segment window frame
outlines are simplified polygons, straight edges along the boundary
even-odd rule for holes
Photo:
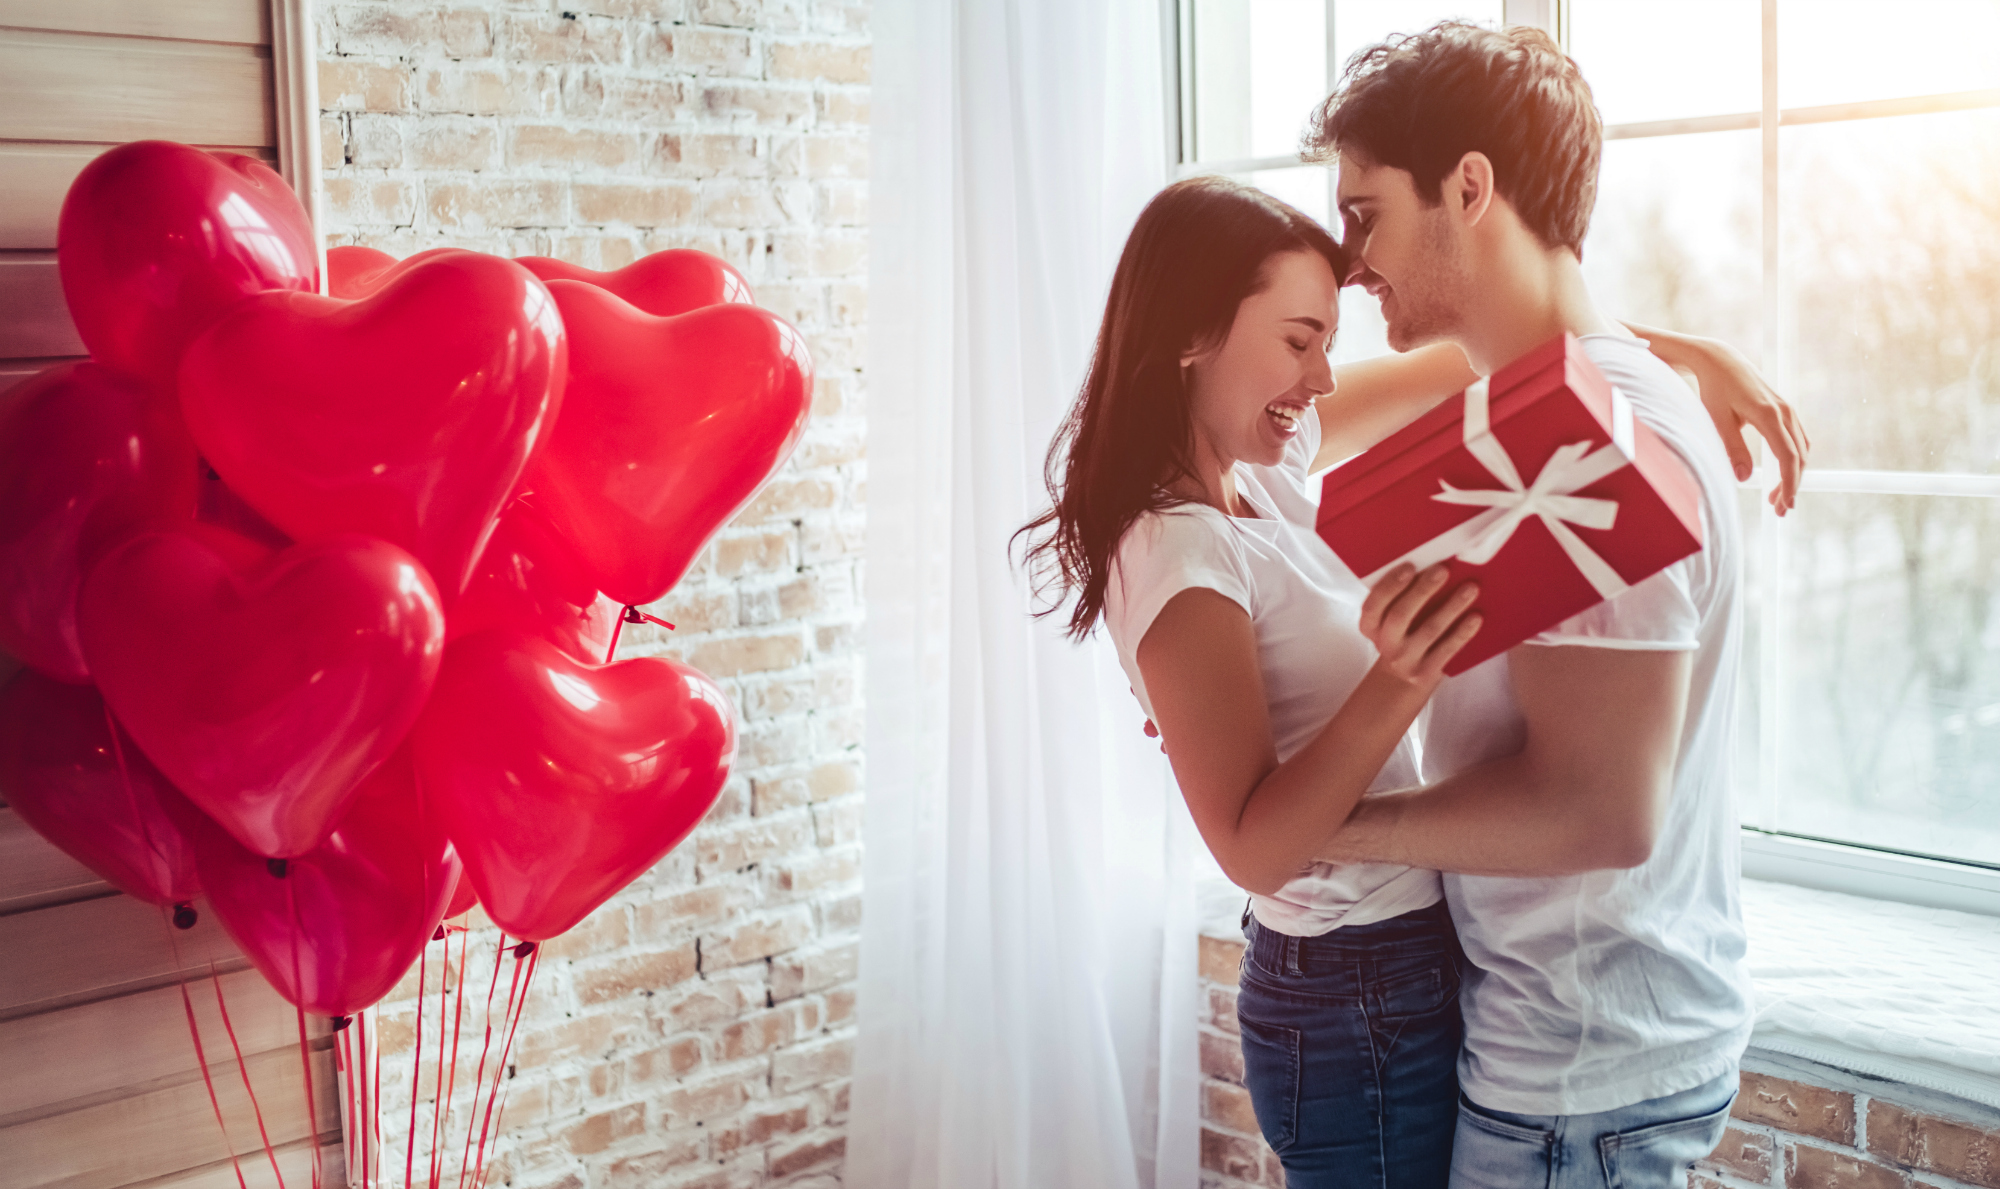
[[[1875,898],[2000,916],[2000,864],[1931,857],[1815,837],[1775,828],[1782,799],[1785,633],[1773,629],[1783,611],[1768,607],[1756,654],[1745,658],[1758,672],[1757,706],[1759,811],[1743,825],[1743,873],[1747,876]],[[1760,130],[1763,352],[1774,375],[1787,372],[1782,326],[1784,263],[1779,232],[1779,129],[1791,126],[2000,107],[2000,88],[1787,109],[1778,107],[1777,0],[1761,0],[1761,108],[1755,112],[1612,125],[1605,128],[1605,141],[1755,129]],[[1295,155],[1200,161],[1192,140],[1196,94],[1193,87],[1194,0],[1161,0],[1163,26],[1168,32],[1165,60],[1168,153],[1175,177],[1294,168],[1304,164]],[[1811,469],[1800,487],[1804,493],[2000,498],[2000,474]],[[1504,21],[1544,28],[1568,51],[1570,0],[1503,0]],[[1755,543],[1767,569],[1767,588],[1782,590],[1791,543],[1781,519],[1761,500]],[[1329,92],[1340,70],[1333,43],[1337,0],[1324,0]],[[1743,488],[1758,489],[1776,483],[1776,469],[1767,457]],[[1328,171],[1330,212],[1333,175]]]

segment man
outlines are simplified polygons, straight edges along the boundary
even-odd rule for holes
[[[1580,336],[1585,351],[1699,481],[1706,545],[1700,553],[1440,688],[1424,729],[1426,788],[1370,796],[1321,852],[1326,860],[1396,862],[1439,869],[1470,965],[1461,1001],[1466,1025],[1452,1182],[1455,1189],[1512,1186],[1668,1187],[1721,1139],[1752,1019],[1738,902],[1739,850],[1727,768],[1740,640],[1740,539],[1730,465],[1709,419],[1675,374],[1594,305],[1580,271],[1580,251],[1595,197],[1602,129],[1585,80],[1543,32],[1449,24],[1366,52],[1315,115],[1307,145],[1314,160],[1339,159],[1338,195],[1359,282],[1380,299],[1394,348],[1454,341],[1484,375],[1566,331]]]

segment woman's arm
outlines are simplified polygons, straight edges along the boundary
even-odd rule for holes
[[[1323,439],[1311,470],[1318,471],[1370,447],[1452,395],[1462,391],[1478,377],[1456,344],[1442,343],[1334,367],[1335,390],[1316,399]]]
[[[1695,388],[1723,440],[1739,479],[1747,479],[1753,469],[1744,430],[1756,430],[1771,448],[1781,479],[1769,498],[1781,516],[1792,508],[1811,444],[1796,411],[1775,392],[1741,353],[1725,342],[1626,323],[1660,360],[1695,377]],[[1478,378],[1457,346],[1445,343],[1335,367],[1336,390],[1316,399],[1323,437],[1312,470],[1318,471],[1368,448]]]
[[[1175,775],[1206,844],[1230,878],[1244,889],[1269,895],[1312,861],[1317,847],[1336,832],[1377,775],[1441,678],[1443,665],[1478,631],[1478,616],[1462,617],[1477,595],[1470,583],[1457,590],[1426,618],[1416,615],[1447,581],[1444,566],[1418,573],[1404,565],[1377,584],[1364,605],[1361,625],[1381,655],[1351,696],[1309,745],[1281,765],[1276,760],[1252,622],[1241,606],[1213,590],[1195,588],[1177,594],[1162,608],[1139,645],[1137,659]]]
[[[1744,433],[1746,427],[1755,429],[1769,446],[1780,470],[1780,481],[1768,498],[1781,517],[1792,507],[1811,446],[1809,438],[1795,410],[1777,394],[1741,353],[1725,342],[1626,323],[1627,328],[1646,342],[1653,354],[1671,366],[1694,375],[1696,390],[1720,434],[1739,480],[1748,480],[1754,467]]]

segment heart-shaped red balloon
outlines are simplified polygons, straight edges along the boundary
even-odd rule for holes
[[[577,660],[595,664],[605,660],[622,607],[597,592],[581,562],[540,513],[517,500],[504,510],[469,585],[447,618],[447,642],[502,626],[545,636]]]
[[[335,298],[352,299],[364,296],[378,287],[385,274],[398,263],[397,258],[379,250],[357,245],[344,245],[328,249],[327,257],[328,293]]]
[[[754,302],[748,283],[736,269],[715,256],[692,249],[672,249],[648,255],[623,268],[604,273],[548,257],[521,257],[516,260],[545,282],[565,279],[589,284],[620,297],[638,309],[657,316],[672,316],[710,305]]]
[[[76,635],[75,600],[82,575],[102,551],[145,526],[188,521],[195,511],[196,473],[193,446],[171,401],[93,363],[52,367],[0,396],[0,575],[0,646],[50,676],[76,683],[90,678]]]
[[[426,812],[406,753],[399,752],[374,771],[322,845],[280,864],[251,853],[215,825],[191,827],[200,875],[210,904],[229,935],[284,998],[313,1015],[348,1016],[380,1000],[408,970],[441,922],[462,868],[435,815]]]
[[[210,154],[170,141],[141,141],[117,147],[95,158],[73,181],[61,209],[57,234],[59,270],[68,307],[82,340],[98,363],[170,387],[183,349],[217,317],[241,298],[271,289],[315,293],[318,283],[317,241],[304,209],[280,176],[252,158],[231,154]]]
[[[562,320],[542,283],[510,260],[447,249],[400,263],[367,296],[351,301],[275,292],[244,300],[191,346],[183,361],[179,385],[183,410],[201,452],[235,492],[283,531],[301,542],[354,531],[399,544],[425,564],[448,605],[461,590],[503,503],[556,415],[566,369]]]
[[[107,555],[87,576],[78,604],[83,650],[107,702],[147,755],[198,806],[256,854],[277,859],[300,855],[318,846],[348,804],[359,782],[398,746],[421,711],[441,662],[444,622],[434,586],[411,555],[383,541],[353,535],[293,546],[259,566],[245,567],[199,533],[161,533],[139,536]]]
[[[662,658],[640,658],[598,667],[581,664],[544,639],[499,629],[453,643],[430,703],[411,740],[425,794],[434,799],[487,915],[510,935],[538,941],[563,933],[660,859],[692,830],[719,795],[733,757],[736,725],[726,696],[706,675]]]
[[[43,837],[125,893],[153,904],[173,904],[191,899],[200,891],[192,850],[165,804],[184,800],[123,732],[114,740],[111,718],[95,688],[60,683],[26,670],[0,691],[0,790],[9,806]]]
[[[570,335],[570,376],[563,413],[524,481],[522,489],[584,560],[595,587],[622,604],[644,604],[661,597],[679,580],[711,537],[791,454],[809,414],[813,371],[803,338],[789,324],[767,311],[744,304],[713,305],[674,317],[652,317],[614,295],[576,281],[550,282]]]
[[[447,919],[455,918],[465,913],[478,904],[477,896],[469,879],[461,872],[455,883],[453,891],[443,915]]]

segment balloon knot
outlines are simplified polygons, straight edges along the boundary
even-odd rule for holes
[[[633,605],[626,605],[623,610],[621,618],[624,623],[633,624],[652,623],[674,631],[677,626],[672,623],[643,612]]]
[[[338,1032],[346,1029],[351,1024],[351,1017],[346,1015],[332,1017],[332,1030]]]
[[[448,936],[445,928],[441,923],[437,928],[432,936],[431,940],[443,940]]]
[[[286,877],[288,873],[288,860],[279,858],[267,859],[267,870],[272,877],[281,879]]]
[[[198,921],[198,913],[189,902],[179,902],[173,906],[172,921],[175,927],[182,930],[192,929]]]
[[[524,941],[513,947],[512,952],[517,959],[523,959],[534,953],[537,947],[537,943],[533,941]]]

